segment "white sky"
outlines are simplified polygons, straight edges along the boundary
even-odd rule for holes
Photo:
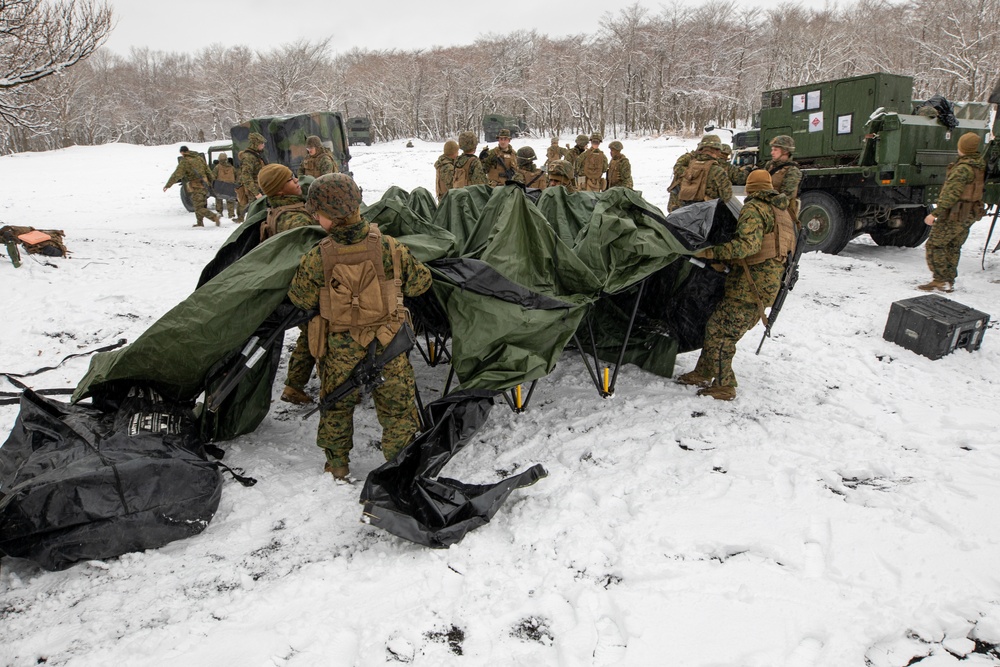
[[[206,2],[202,0],[174,0],[165,4],[144,0],[108,0],[117,17],[117,26],[106,44],[108,49],[125,56],[132,47],[147,47],[160,51],[193,52],[216,41],[227,46],[243,44],[264,50],[300,39],[315,41],[332,35],[332,52],[344,52],[354,48],[386,49],[391,48],[412,49],[469,44],[484,33],[534,29],[551,37],[596,32],[602,15],[611,8],[616,13],[627,4],[593,0],[529,5],[510,5],[508,9],[499,9],[496,3],[427,3],[396,0],[367,0],[357,3],[304,0],[280,3],[251,0]],[[660,12],[663,3],[644,0],[638,3],[655,15]],[[274,5],[285,7],[280,16],[270,17]]]

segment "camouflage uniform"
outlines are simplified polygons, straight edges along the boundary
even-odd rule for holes
[[[971,226],[980,219],[983,213],[982,201],[971,199],[964,195],[966,191],[981,188],[985,177],[986,161],[979,151],[975,151],[961,156],[949,166],[946,178],[938,197],[935,210],[930,214],[936,218],[926,242],[926,261],[935,282],[949,284],[945,291],[951,291],[951,285],[957,277],[962,245],[967,240]]]
[[[677,196],[677,192],[679,188],[680,182],[691,160],[695,154],[695,151],[691,151],[680,156],[673,166],[673,179],[669,187],[668,212],[675,210],[681,206],[680,201]]]
[[[536,156],[533,149],[529,147],[524,147],[517,150],[517,156],[518,166],[513,180],[526,186],[527,187],[541,189],[547,187],[548,181],[545,172],[538,169],[534,163]]]
[[[603,175],[607,171],[609,164],[606,154],[600,148],[588,148],[581,154],[576,163],[575,168],[580,189],[584,191],[603,191],[606,185],[606,181]],[[592,161],[600,166],[601,172],[601,176],[596,178],[585,175],[585,166]]]
[[[215,179],[203,158],[199,155],[190,151],[183,151],[177,167],[166,183],[164,190],[168,189],[178,182],[182,182],[184,187],[188,193],[195,208],[196,222],[195,226],[203,226],[203,219],[207,218],[219,225],[219,216],[208,209],[207,202],[210,182]]]
[[[574,166],[574,169],[579,158],[587,149],[588,136],[580,134],[576,139],[575,145],[571,148],[567,149],[565,154],[564,159]]]
[[[564,158],[568,150],[558,146],[558,138],[552,138],[550,147],[547,149],[546,158],[546,167],[550,163],[556,160],[564,159]]]
[[[612,152],[612,158],[609,163],[607,171],[607,182],[608,188],[619,186],[632,189],[633,185],[630,162],[627,157],[621,153],[622,143],[615,141],[608,145]],[[617,150],[617,156],[614,155]]]
[[[456,168],[456,159],[443,154],[437,159],[434,165],[436,172],[436,187],[437,201],[440,203],[448,191],[453,188]]]
[[[722,152],[723,154],[720,163],[726,171],[732,185],[744,185],[749,172],[731,163],[732,149],[729,144],[723,144]]]
[[[790,202],[789,211],[795,220],[798,220],[799,205],[798,201],[799,189],[802,177],[802,173],[797,163],[789,158],[775,159],[770,160],[760,167],[768,171],[771,175],[773,184],[776,191],[785,195]]]
[[[737,343],[759,320],[763,308],[772,305],[779,289],[785,258],[773,258],[745,268],[738,260],[750,257],[761,249],[764,234],[774,230],[775,220],[772,205],[780,209],[787,209],[788,199],[772,189],[748,194],[741,212],[733,238],[729,242],[712,248],[711,259],[729,263],[731,270],[726,279],[724,297],[707,321],[703,345],[694,373],[704,378],[714,378],[713,385],[735,388],[738,383],[731,367]]]
[[[318,136],[313,135],[308,137],[306,144],[307,148],[314,148],[317,152],[313,155],[307,155],[301,163],[297,171],[297,176],[301,177],[307,175],[315,178],[328,173],[338,173],[339,170],[333,156],[323,144]]]
[[[219,162],[213,170],[213,180],[236,184],[236,174],[235,169],[230,159],[224,154],[220,154]],[[216,195],[215,200],[215,208],[217,213],[222,214],[224,209],[224,204],[229,219],[233,219],[237,215],[234,211],[235,206],[233,200]]]
[[[488,185],[488,179],[480,158],[476,156],[475,151],[478,141],[476,134],[470,131],[464,131],[460,133],[458,142],[463,154],[458,157],[455,162],[455,175],[453,183],[455,187],[463,187],[471,185]]]
[[[574,181],[574,176],[575,172],[571,164],[565,160],[556,160],[549,164],[549,168],[546,187],[563,186],[569,194],[576,193]]]
[[[674,169],[676,186],[671,185],[671,197],[668,203],[668,213],[690,202],[680,201],[678,196],[673,193],[675,187],[680,188],[680,180],[694,162],[712,161],[712,164],[708,172],[704,200],[718,199],[727,200],[733,197],[732,184],[726,171],[719,163],[716,157],[706,152],[699,150],[681,157]],[[678,165],[683,159],[685,162],[684,171],[681,172],[681,177],[677,179]]]
[[[254,149],[248,148],[240,153],[240,162],[239,185],[243,188],[248,204],[261,195],[257,179],[259,172],[267,162],[262,153]]]
[[[379,421],[383,428],[382,449],[386,460],[393,458],[412,438],[419,429],[419,422],[415,401],[415,381],[412,367],[406,355],[400,355],[391,360],[382,371],[386,381],[373,391],[373,398]],[[337,243],[352,245],[366,242],[370,225],[357,214],[361,196],[351,178],[354,194],[349,195],[339,192],[349,176],[336,174],[323,176],[310,187],[309,206],[334,221],[329,233]],[[360,397],[356,392],[321,413],[316,443],[325,451],[329,468],[347,466],[353,442],[353,413]],[[319,361],[319,373],[321,380],[321,396],[327,396],[348,379],[352,370],[367,354],[367,347],[354,340],[351,334],[331,332],[327,337],[327,352]],[[317,246],[304,255],[289,288],[288,297],[295,306],[306,310],[318,307],[321,289],[325,282],[321,249]],[[404,244],[398,244],[400,255],[402,293],[412,298],[429,290],[432,282],[429,270],[414,258]],[[388,237],[382,236],[383,266],[387,276],[393,276],[393,260]],[[347,206],[337,197],[351,196],[356,203]],[[376,342],[376,355],[385,350],[382,342]],[[338,210],[342,212],[331,217],[331,212]]]
[[[490,186],[495,187],[505,185],[507,180],[511,180],[516,172],[517,160],[516,153],[512,147],[508,145],[507,150],[502,150],[499,146],[489,150],[486,159],[483,161],[488,169],[487,174]]]

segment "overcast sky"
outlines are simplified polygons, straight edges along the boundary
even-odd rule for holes
[[[315,41],[331,36],[331,53],[342,52],[355,48],[384,49],[390,48],[413,49],[469,44],[484,33],[534,29],[551,37],[596,32],[602,15],[610,8],[616,12],[626,4],[602,0],[577,0],[573,2],[510,4],[483,2],[424,3],[401,0],[362,0],[358,2],[335,2],[330,0],[240,1],[172,0],[164,3],[145,0],[108,0],[117,17],[117,26],[105,46],[121,55],[126,55],[133,46],[165,51],[194,52],[214,42],[229,46],[241,44],[264,50],[300,39]],[[638,3],[655,14],[661,10],[661,2],[643,0]]]

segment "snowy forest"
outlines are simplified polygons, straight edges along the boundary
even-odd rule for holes
[[[26,54],[13,17],[17,11],[63,9],[75,3],[47,5],[35,0],[1,0],[0,53],[10,56],[0,70],[0,154],[113,142],[151,145],[225,138],[231,125],[252,117],[326,109],[371,119],[379,139],[418,138],[436,141],[479,126],[484,114],[497,113],[521,117],[536,136],[596,131],[612,136],[697,133],[708,122],[737,127],[750,125],[763,90],[879,71],[914,76],[916,99],[939,93],[952,100],[986,100],[1000,66],[1000,0],[921,0],[898,3],[868,0],[810,8],[786,2],[764,10],[716,0],[693,7],[675,2],[654,13],[637,5],[603,16],[596,33],[555,39],[535,31],[483,35],[470,45],[418,50],[337,50],[336,36],[320,42],[300,41],[262,52],[245,45],[208,44],[196,54],[135,49],[124,56],[99,47],[114,24],[108,9],[78,3],[62,17],[65,35],[83,10],[106,23],[88,26],[89,49],[73,62],[53,62],[51,75],[38,76],[39,62]],[[37,78],[25,81],[24,71],[33,71]]]

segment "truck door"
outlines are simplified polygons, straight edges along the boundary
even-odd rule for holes
[[[834,117],[828,120],[832,137],[831,148],[834,153],[860,152],[864,126],[873,108],[876,84],[874,78],[864,78],[836,83],[834,90]]]

